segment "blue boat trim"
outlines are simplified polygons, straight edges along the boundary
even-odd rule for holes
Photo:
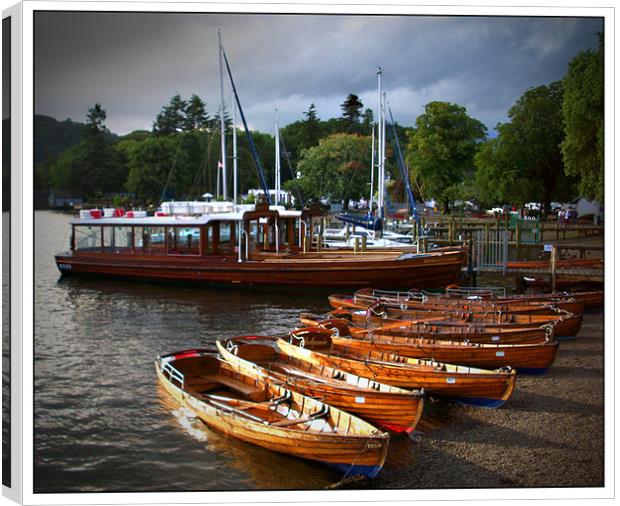
[[[451,397],[449,398],[461,404],[466,405],[471,405],[481,407],[492,408],[496,408],[502,406],[506,401],[506,400],[499,399],[483,398],[471,397]]]
[[[549,368],[520,368],[516,369],[518,374],[535,375],[541,375],[545,373],[548,369]]]
[[[379,473],[383,466],[359,465],[327,463],[326,464],[331,467],[348,476],[357,476],[361,475],[369,478],[373,478]]]

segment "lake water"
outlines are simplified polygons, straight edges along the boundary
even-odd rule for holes
[[[67,214],[39,211],[35,216],[35,404],[34,478],[35,492],[221,490],[288,489],[321,489],[338,481],[342,476],[322,466],[265,450],[213,432],[170,399],[157,381],[153,361],[160,353],[215,343],[215,339],[247,334],[281,334],[295,326],[301,311],[323,312],[329,309],[325,294],[305,294],[301,291],[201,288],[82,278],[61,279],[54,262],[54,253],[68,249],[69,231]],[[390,443],[397,462],[386,466],[404,464],[410,454],[408,438]]]

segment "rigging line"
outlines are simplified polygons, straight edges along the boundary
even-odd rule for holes
[[[231,83],[232,88],[242,121],[246,135],[259,177],[260,182],[262,187],[268,204],[271,205],[271,200],[268,186],[261,163],[258,156],[252,135],[248,127],[247,123],[237,92],[233,79],[232,74],[226,54],[222,46],[221,50]]]
[[[305,202],[300,188],[297,182],[296,176],[293,171],[289,156],[288,155],[282,134],[280,131],[279,138],[282,145],[284,155],[291,174],[291,176],[294,186],[299,198],[300,202],[303,208],[305,206]]]
[[[198,168],[196,172],[195,176],[190,187],[189,193],[192,194],[194,187],[199,184],[199,178],[201,175],[205,175],[206,168],[207,164],[208,148],[208,133],[206,134],[207,142],[205,148],[203,157],[201,163]],[[206,192],[206,187],[203,191]]]

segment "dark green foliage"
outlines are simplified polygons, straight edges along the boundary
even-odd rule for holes
[[[76,195],[80,195],[86,198],[92,197],[95,193],[117,191],[122,188],[127,175],[126,170],[119,155],[110,142],[110,134],[105,125],[105,112],[98,103],[88,111],[86,126],[81,130],[82,142],[62,152],[49,168],[49,182],[51,188],[69,190]]]
[[[565,125],[565,138],[561,145],[566,174],[577,177],[579,181],[579,191],[583,196],[603,202],[604,194],[604,58],[603,35],[599,35],[599,46],[596,51],[590,50],[582,51],[570,62],[568,71],[563,81],[564,89],[564,100],[562,106],[562,112]]]
[[[477,172],[476,177],[481,200],[490,203],[499,203],[522,204],[530,201],[543,202],[545,209],[549,211],[551,199],[567,200],[575,196],[560,191],[571,187],[564,174],[560,146],[563,138],[562,99],[562,86],[559,81],[546,86],[541,86],[527,90],[509,111],[510,122],[497,125],[498,137],[485,143],[476,157]]]
[[[443,203],[444,210],[448,210],[450,202],[461,196],[462,184],[473,171],[474,164],[473,160],[480,142],[486,137],[486,127],[479,121],[467,115],[465,107],[452,103],[435,101],[426,105],[424,113],[417,118],[415,128],[408,132],[409,142],[406,152],[406,161],[411,167],[423,194],[427,198],[434,198]]]
[[[361,111],[363,107],[363,104],[357,95],[353,94],[349,94],[345,100],[340,106],[343,112],[342,117],[350,129],[355,129],[360,121],[361,117]]]
[[[332,135],[321,140],[318,146],[307,149],[303,154],[298,166],[301,176],[296,182],[301,188],[306,199],[316,199],[326,196],[335,201],[357,199],[366,195],[369,178],[370,149],[371,145],[370,138],[357,135],[340,133]],[[293,191],[293,180],[283,185]]]
[[[187,125],[186,120],[186,111],[187,103],[183,100],[179,94],[175,94],[171,99],[168,105],[164,107],[160,113],[157,116],[153,125],[153,131],[159,135],[171,135],[186,130]]]

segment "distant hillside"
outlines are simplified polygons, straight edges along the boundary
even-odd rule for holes
[[[85,124],[75,122],[69,119],[63,121],[59,121],[51,117],[42,115],[34,115],[34,164],[42,162],[49,156],[56,156],[66,149],[78,144],[81,139],[81,133]]]

